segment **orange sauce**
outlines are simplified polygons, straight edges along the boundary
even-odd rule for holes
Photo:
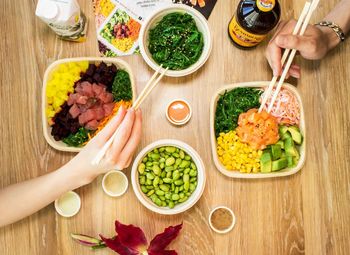
[[[186,121],[189,117],[190,113],[190,109],[187,103],[183,101],[179,100],[177,100],[170,104],[168,108],[168,115],[170,119],[174,122],[180,123]]]

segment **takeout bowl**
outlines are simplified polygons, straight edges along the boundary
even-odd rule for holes
[[[203,50],[201,55],[197,62],[193,64],[187,68],[183,70],[169,70],[166,72],[166,76],[175,77],[180,77],[188,75],[196,71],[206,62],[209,57],[212,47],[212,38],[208,23],[205,17],[199,12],[193,8],[183,4],[176,4],[158,10],[148,17],[142,26],[140,33],[140,38],[139,43],[140,51],[144,59],[149,66],[155,71],[159,69],[159,64],[154,61],[151,54],[148,49],[149,31],[152,28],[166,15],[170,13],[176,12],[187,13],[191,15],[194,19],[196,23],[198,30],[203,34],[204,44]]]
[[[195,205],[202,195],[204,191],[206,180],[206,176],[205,167],[202,160],[197,152],[190,146],[182,141],[170,139],[166,139],[162,140],[159,140],[146,146],[138,155],[134,161],[131,172],[131,180],[133,189],[135,194],[138,199],[144,206],[150,210],[159,214],[168,215],[173,215],[181,213],[189,209]],[[138,166],[142,161],[143,158],[151,151],[155,149],[164,146],[173,146],[180,149],[184,150],[187,154],[191,156],[197,168],[197,187],[188,199],[184,202],[177,205],[171,209],[167,207],[160,207],[153,203],[153,201],[143,193],[140,187],[139,178]]]
[[[134,76],[130,67],[126,62],[120,59],[116,58],[92,57],[81,57],[79,58],[69,58],[57,60],[50,64],[46,70],[44,74],[42,90],[42,117],[43,133],[45,138],[49,145],[56,149],[61,151],[72,152],[77,152],[81,151],[83,147],[70,147],[61,141],[57,141],[52,137],[51,132],[51,127],[48,123],[46,115],[46,109],[48,104],[46,94],[46,89],[48,81],[51,77],[52,73],[60,64],[74,62],[88,61],[90,63],[94,63],[94,64],[98,63],[103,62],[107,64],[116,64],[117,68],[122,69],[128,72],[130,77],[131,85],[133,96],[133,102],[136,96]]]
[[[270,82],[268,81],[256,81],[258,82],[253,82],[237,83],[225,86],[216,91],[211,100],[210,111],[210,131],[211,147],[213,159],[216,166],[219,171],[223,174],[229,177],[234,178],[242,178],[253,179],[264,178],[279,177],[288,176],[296,173],[300,171],[305,162],[306,153],[305,146],[306,143],[305,122],[303,106],[301,98],[296,88],[288,83],[283,83],[283,88],[287,89],[293,93],[296,97],[299,103],[300,107],[300,122],[299,127],[301,132],[303,136],[303,141],[300,147],[300,158],[298,163],[296,167],[290,168],[286,168],[282,170],[274,172],[268,173],[242,173],[238,171],[227,170],[221,163],[218,157],[217,152],[217,142],[215,134],[215,129],[214,125],[215,121],[215,113],[218,99],[226,90],[229,91],[235,88],[242,87],[263,88],[268,86]]]

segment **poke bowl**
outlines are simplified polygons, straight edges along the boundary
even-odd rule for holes
[[[199,200],[203,193],[205,186],[206,178],[205,167],[199,155],[192,147],[185,143],[177,140],[159,140],[145,147],[137,156],[132,166],[131,177],[132,186],[135,194],[140,202],[148,209],[159,214],[170,215],[181,213],[191,208]]]
[[[212,42],[211,33],[207,21],[203,15],[193,8],[182,4],[178,4],[167,7],[161,9],[149,16],[141,28],[139,44],[141,54],[148,65],[155,71],[161,67],[170,69],[166,73],[167,76],[176,77],[180,77],[188,75],[199,69],[208,60],[212,46]]]
[[[270,98],[260,112],[258,111],[264,93],[270,82],[257,82],[237,83],[220,88],[212,97],[210,109],[210,135],[213,160],[218,170],[225,175],[234,178],[265,178],[286,176],[298,173],[305,162],[305,147],[306,141],[304,112],[301,98],[296,88],[284,82],[270,113],[266,113]]]
[[[52,63],[46,70],[43,81],[42,94],[42,120],[44,137],[49,144],[54,148],[61,151],[78,152],[83,148],[86,143],[100,131],[117,112],[120,106],[127,108],[131,106],[135,96],[134,79],[133,74],[128,64],[120,59],[112,58],[102,58],[88,57],[86,58],[71,58],[58,60]]]

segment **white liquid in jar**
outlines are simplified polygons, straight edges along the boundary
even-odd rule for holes
[[[79,199],[75,194],[71,192],[67,192],[67,193],[63,195],[58,199],[57,204],[58,209],[65,215],[72,215],[76,213],[79,209],[80,205]]]
[[[108,175],[105,180],[104,183],[106,190],[115,195],[117,195],[123,193],[127,184],[126,181],[125,177],[117,172],[116,172]]]

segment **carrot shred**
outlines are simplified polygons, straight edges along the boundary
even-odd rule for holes
[[[119,109],[122,105],[127,109],[131,107],[132,105],[132,101],[126,101],[122,100],[120,101],[115,103],[112,113],[108,116],[103,119],[100,123],[95,132],[91,134],[91,133],[88,134],[88,138],[90,138],[85,142],[84,146],[87,143],[103,129],[108,123],[117,113]]]

